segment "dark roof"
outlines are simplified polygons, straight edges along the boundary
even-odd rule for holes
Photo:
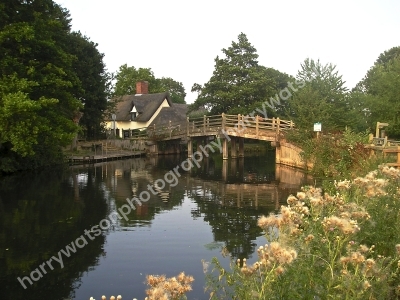
[[[186,126],[186,125],[188,106],[187,104],[179,104],[173,103],[171,107],[163,107],[159,114],[157,116],[152,122],[149,126],[149,127],[154,125],[155,123],[156,127],[164,126],[168,126],[170,120],[172,125],[182,124],[182,126]]]
[[[168,93],[164,92],[164,93],[147,94],[127,95],[121,97],[117,99],[116,112],[116,121],[131,121],[131,115],[130,113],[134,105],[139,114],[135,121],[140,122],[147,122],[151,118],[162,103],[166,98],[170,106],[172,103]]]

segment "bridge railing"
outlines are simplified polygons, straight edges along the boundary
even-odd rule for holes
[[[160,126],[155,125],[147,128],[147,135],[151,138],[155,139],[176,138],[186,135],[189,136],[193,134],[214,134],[222,130],[229,131],[235,130],[240,133],[243,129],[251,131],[257,135],[263,131],[274,131],[278,133],[283,130],[286,130],[294,128],[294,123],[289,120],[282,120],[278,118],[263,118],[258,116],[232,115],[222,114],[220,115],[214,115],[195,118],[187,118],[186,124],[181,122],[179,123],[173,123],[170,121],[168,125]]]
[[[195,133],[206,133],[212,131],[218,130],[222,128],[222,120],[221,115],[214,115],[210,116],[205,116],[198,118],[188,118],[187,121],[187,134],[189,135]]]
[[[186,130],[185,126],[180,123],[174,123],[170,121],[169,121],[168,125],[156,126],[155,124],[152,126],[147,128],[147,134],[149,138],[154,139],[161,139],[177,137],[181,136],[186,134]]]
[[[123,130],[123,132],[129,132],[129,137],[132,139],[141,139],[146,138],[148,137],[147,128],[136,128],[138,129],[127,130]]]
[[[260,130],[273,130],[277,132],[284,130],[290,129],[294,128],[294,123],[290,120],[282,120],[278,118],[263,118],[259,116],[237,115],[226,115],[222,114],[223,122],[226,128],[237,128],[238,131],[242,129],[254,129],[258,134]],[[225,122],[223,121],[225,117]]]

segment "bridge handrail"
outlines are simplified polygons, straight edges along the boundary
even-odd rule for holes
[[[187,117],[186,126],[180,122],[176,122],[174,123],[170,121],[169,124],[157,128],[156,125],[147,128],[147,133],[150,138],[162,138],[178,136],[185,134],[188,136],[191,134],[197,134],[201,133],[206,135],[208,133],[214,133],[223,129],[226,130],[239,130],[244,128],[249,129],[254,129],[257,136],[260,130],[268,130],[275,131],[278,133],[282,130],[286,130],[294,128],[294,123],[290,120],[282,120],[278,118],[263,118],[259,116],[235,115],[222,114],[220,115],[214,115],[192,118]]]
[[[147,138],[148,136],[148,131],[147,133],[148,128],[147,127],[143,127],[141,128],[129,129],[129,137],[130,139],[134,139]],[[125,131],[127,130],[122,130]]]

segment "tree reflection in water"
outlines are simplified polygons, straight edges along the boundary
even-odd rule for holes
[[[203,244],[206,251],[218,248],[230,253],[235,258],[249,258],[255,252],[256,240],[263,233],[256,223],[260,216],[275,212],[290,193],[294,193],[307,178],[300,172],[275,165],[273,155],[223,161],[219,155],[204,160],[200,168],[195,167],[188,172],[182,172],[176,186],[167,185],[155,190],[148,201],[137,207],[124,219],[118,220],[110,230],[106,231],[70,257],[64,259],[65,268],[57,267],[24,291],[16,277],[29,276],[30,272],[84,233],[84,229],[89,229],[114,211],[118,211],[126,202],[127,198],[135,197],[183,161],[185,157],[172,156],[141,158],[97,164],[93,166],[78,166],[65,170],[57,170],[8,177],[0,180],[0,285],[0,296],[4,299],[62,299],[74,297],[74,293],[79,290],[80,297],[85,289],[80,289],[84,272],[94,273],[104,252],[107,234],[114,232],[133,232],[126,241],[139,237],[137,229],[148,229],[150,235],[156,217],[172,210],[185,220],[187,212],[181,209],[185,202],[190,202],[189,219],[200,221],[209,226],[214,240]],[[194,288],[201,290],[196,296],[203,295],[201,257],[194,258],[184,249],[178,254],[179,245],[174,244],[173,251],[163,248],[165,257],[183,257],[197,260],[200,274],[195,274]],[[140,277],[134,277],[135,290],[146,290]],[[119,274],[132,271],[128,269],[118,269]],[[196,240],[194,235],[181,238]],[[102,287],[104,283],[96,281],[96,286]],[[174,243],[179,243],[179,236],[174,238]],[[185,265],[178,271],[187,271]],[[126,259],[125,253],[118,252],[123,254],[120,259]],[[139,260],[152,260],[143,256]],[[129,262],[121,261],[121,266]],[[178,224],[185,227],[190,224]],[[128,256],[133,262],[134,256]]]

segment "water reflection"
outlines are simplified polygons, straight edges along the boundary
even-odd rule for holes
[[[186,157],[166,156],[115,161],[88,166],[75,166],[66,171],[47,172],[10,177],[0,182],[0,295],[5,299],[64,299],[68,297],[78,299],[100,298],[101,294],[121,294],[126,298],[144,298],[144,274],[165,274],[171,276],[183,271],[195,277],[194,289],[189,298],[208,299],[203,293],[204,277],[200,260],[216,256],[229,253],[235,258],[249,258],[254,253],[258,238],[263,234],[257,226],[257,220],[261,215],[276,211],[289,194],[297,191],[300,185],[310,180],[301,171],[274,165],[274,155],[223,161],[219,155],[204,159],[200,167],[195,167],[186,172],[180,169],[176,180],[171,180],[162,185],[160,179],[165,179],[165,174],[180,165]],[[102,220],[119,211],[127,203],[127,199],[140,196],[143,191],[149,191],[149,187],[154,189],[147,201],[135,206],[126,218],[114,218],[115,223],[78,252],[65,260],[65,267],[54,269],[25,290],[15,278],[26,276],[41,264]]]
[[[214,238],[214,242],[224,244],[224,248],[235,258],[248,258],[255,250],[255,240],[263,233],[257,225],[257,220],[261,215],[265,215],[278,210],[280,205],[290,194],[298,191],[300,185],[309,180],[304,173],[294,169],[274,164],[272,156],[243,158],[234,160],[222,160],[219,156],[207,158],[199,168],[195,167],[185,174],[181,171],[179,181],[175,182],[172,186],[166,183],[163,188],[157,188],[159,180],[164,178],[165,173],[179,166],[183,159],[177,156],[162,156],[149,159],[127,160],[104,165],[103,169],[113,175],[107,180],[109,188],[115,190],[116,200],[116,210],[126,203],[127,198],[137,197],[141,191],[150,190],[153,186],[155,193],[150,193],[150,200],[139,206],[128,215],[129,220],[121,219],[120,224],[122,230],[132,230],[139,226],[150,226],[156,214],[164,210],[172,210],[182,205],[185,198],[192,200],[198,205],[190,211],[193,219],[202,218],[210,225]]]
[[[52,262],[53,270],[46,264],[40,268],[41,264],[56,256],[60,250],[83,234],[85,228],[89,228],[103,216],[108,209],[107,203],[103,201],[104,197],[102,193],[101,183],[96,181],[92,170],[88,170],[83,174],[64,173],[61,169],[53,172],[37,173],[29,173],[5,178],[0,183],[0,298],[5,299],[63,299],[69,296],[79,283],[76,279],[80,277],[83,272],[90,270],[97,265],[99,257],[103,256],[104,234],[99,236],[76,254],[64,259],[64,269],[58,263]],[[33,284],[27,279],[23,281],[27,288],[25,290],[16,278],[30,277]],[[31,276],[31,271],[37,271]]]

